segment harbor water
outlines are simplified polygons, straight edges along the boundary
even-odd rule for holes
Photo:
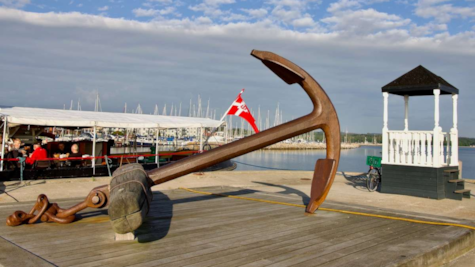
[[[260,150],[233,159],[237,164],[236,170],[313,170],[317,159],[321,158],[325,158],[326,150],[289,150],[285,151],[279,150]],[[363,172],[368,171],[368,166],[366,166],[366,156],[381,156],[382,147],[378,146],[363,146],[353,149],[347,149],[341,150],[340,164],[338,170],[345,172]],[[462,172],[463,178],[470,179],[475,179],[475,148],[465,147],[459,148],[459,158],[463,163]]]
[[[313,170],[317,159],[325,157],[325,150],[259,150],[233,159],[237,164],[236,170]],[[365,165],[367,156],[381,156],[382,147],[378,146],[360,146],[362,147],[351,149],[345,149],[341,150],[341,156],[338,171],[351,172],[364,172],[368,170],[368,166]],[[463,178],[470,179],[475,179],[475,148],[465,147],[459,148],[459,158],[463,163],[463,167],[462,172]],[[132,148],[112,148],[112,154],[121,153],[130,153]],[[150,152],[150,147],[137,147],[137,152]],[[161,147],[160,150],[173,150],[173,147]]]

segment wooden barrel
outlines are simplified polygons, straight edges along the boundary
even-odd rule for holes
[[[150,188],[151,183],[149,177],[140,164],[128,164],[119,168],[113,173],[113,177],[110,184],[110,199],[108,212],[112,225],[113,230],[117,233],[122,234],[132,232],[140,227],[145,217],[149,210],[153,195]]]

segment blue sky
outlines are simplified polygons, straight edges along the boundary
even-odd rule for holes
[[[273,114],[278,102],[286,121],[309,112],[311,105],[301,89],[287,86],[248,54],[253,49],[267,50],[280,54],[304,68],[325,88],[337,109],[342,127],[352,132],[382,132],[382,104],[381,87],[417,66],[422,65],[445,79],[460,89],[459,112],[460,135],[475,137],[475,118],[472,107],[475,97],[475,0],[264,0],[195,0],[191,1],[157,0],[131,1],[113,0],[67,0],[63,1],[27,0],[0,0],[0,79],[1,105],[15,105],[35,107],[58,108],[80,101],[83,109],[93,109],[96,91],[100,93],[104,110],[121,112],[126,102],[131,107],[141,106],[146,113],[152,112],[156,104],[161,111],[166,106],[184,104],[200,95],[204,102],[210,100],[212,108],[222,114],[242,88],[247,88],[243,98],[251,109]],[[429,130],[433,128],[433,97],[416,97],[410,100],[410,129]],[[402,98],[392,95],[389,100],[390,129],[402,129],[404,115]],[[451,128],[452,121],[451,98],[441,97],[441,123],[445,131]]]

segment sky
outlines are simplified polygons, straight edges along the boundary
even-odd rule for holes
[[[135,109],[139,103],[145,113],[152,113],[156,104],[161,112],[163,107],[182,104],[182,114],[188,114],[190,98],[195,102],[199,94],[204,106],[209,100],[218,117],[226,110],[242,88],[246,89],[243,98],[256,117],[258,107],[262,114],[270,113],[272,118],[278,102],[285,121],[307,114],[313,106],[299,85],[288,86],[258,61],[249,55],[252,49],[271,51],[285,57],[303,68],[321,84],[333,102],[338,113],[342,130],[360,133],[380,133],[383,121],[383,100],[380,88],[420,64],[460,89],[458,125],[460,136],[475,137],[475,117],[473,113],[475,94],[475,0],[197,0],[186,1],[164,0],[64,0],[0,0],[0,105],[52,108],[69,108],[72,99],[75,107],[79,99],[83,110],[93,110],[95,97],[99,92],[103,111],[122,112],[126,102],[129,109]],[[409,98],[409,128],[415,130],[432,130],[434,126],[434,98],[430,96]],[[402,97],[389,95],[389,130],[401,130],[404,126],[404,102]],[[441,96],[441,127],[448,132],[452,126],[452,100],[450,96]]]

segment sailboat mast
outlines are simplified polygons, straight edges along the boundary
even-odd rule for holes
[[[201,98],[199,94],[198,97],[198,104],[197,117],[202,117],[202,111]]]
[[[209,98],[207,107],[206,112],[206,116],[204,117],[209,118],[209,114],[210,110],[209,111],[210,107],[210,100]]]
[[[192,117],[192,99],[190,98],[189,114],[189,117]]]

